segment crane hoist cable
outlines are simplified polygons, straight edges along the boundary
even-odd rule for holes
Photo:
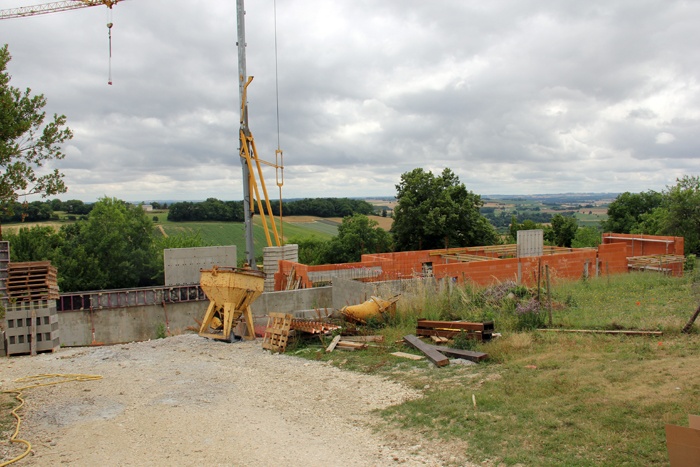
[[[0,10],[0,20],[26,17],[31,16],[40,15],[83,8],[103,5],[107,7],[109,16],[107,25],[108,29],[109,49],[109,71],[108,84],[112,86],[111,67],[112,50],[111,35],[111,30],[113,25],[111,14],[114,5],[125,0],[63,0],[54,2],[28,6]]]
[[[277,137],[277,149],[275,152],[275,169],[276,181],[279,191],[279,208],[280,230],[280,237],[284,239],[283,228],[282,187],[284,183],[284,176],[283,153],[280,144],[280,123],[279,100],[278,56],[277,33],[277,23],[276,0],[274,0],[273,3],[274,27],[274,42],[275,64],[276,111]]]

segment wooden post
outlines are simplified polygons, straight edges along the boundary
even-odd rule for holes
[[[548,263],[546,266],[545,264],[546,280],[547,295],[548,305],[548,310],[549,326],[552,326],[553,322],[552,313],[551,296],[550,281]]]
[[[541,298],[540,294],[541,286],[541,257],[539,257],[538,260],[537,286],[538,284],[537,292],[537,294],[538,308],[541,303]]]
[[[681,332],[684,333],[690,333],[690,331],[695,321],[698,317],[700,314],[700,306],[698,306],[698,307],[688,322],[684,327]]]

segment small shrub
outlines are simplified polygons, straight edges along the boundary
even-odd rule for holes
[[[466,350],[476,350],[478,345],[476,339],[470,339],[467,332],[461,331],[455,336],[453,342],[452,347],[457,349]]]
[[[688,254],[686,257],[684,264],[684,269],[686,272],[690,272],[695,270],[697,256],[694,254]]]
[[[575,297],[570,294],[568,295],[567,295],[564,301],[565,305],[570,308],[575,308],[579,305]]]
[[[166,337],[166,328],[165,324],[161,323],[158,323],[156,327],[156,338],[158,339],[162,339]]]
[[[533,298],[527,302],[518,304],[515,311],[517,320],[516,325],[516,330],[533,330],[544,326],[544,314],[540,312],[540,302]]]
[[[159,217],[157,216],[153,216],[152,220],[154,221],[152,222],[159,222]]]

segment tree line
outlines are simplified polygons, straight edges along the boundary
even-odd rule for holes
[[[298,216],[303,215],[321,217],[345,217],[360,214],[368,215],[374,213],[374,206],[364,200],[345,198],[307,198],[299,200],[283,201],[283,216]],[[209,221],[244,222],[243,201],[222,201],[215,198],[210,198],[202,202],[177,202],[170,205],[168,215],[168,220],[177,222],[184,221]],[[271,201],[270,203],[273,215],[278,216],[280,211],[280,201]],[[257,205],[254,210],[257,214]]]
[[[92,209],[94,203],[85,203],[80,200],[71,200],[63,201],[59,199],[51,199],[53,200],[25,202],[21,203],[17,201],[8,203],[0,211],[0,222],[8,223],[13,222],[38,222],[50,220],[58,220],[58,216],[57,212],[64,212],[77,219],[80,216],[86,216]]]

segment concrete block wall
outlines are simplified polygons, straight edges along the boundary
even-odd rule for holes
[[[298,244],[288,244],[288,245],[268,247],[263,247],[263,270],[266,275],[264,290],[266,292],[271,292],[275,290],[275,274],[279,268],[279,261],[285,261],[298,262]]]
[[[219,266],[236,267],[237,263],[237,250],[235,245],[225,246],[186,248],[164,249],[164,263],[165,285],[170,286],[199,283],[201,269],[210,269],[215,265]]]
[[[60,345],[58,318],[55,299],[45,301],[26,301],[9,304],[6,310],[5,319],[5,337],[7,342],[6,351],[7,355],[23,354],[28,353],[32,350],[32,341],[34,341],[34,348],[37,352],[57,350]]]

